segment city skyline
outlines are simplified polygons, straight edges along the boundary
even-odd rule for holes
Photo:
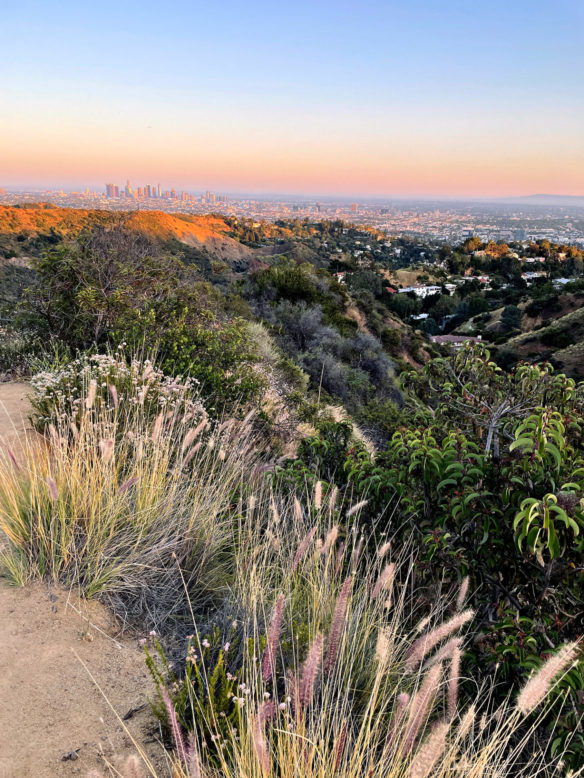
[[[95,8],[65,0],[56,7],[29,0],[4,10],[5,76],[1,92],[5,111],[0,132],[0,177],[4,186],[96,186],[112,180],[172,180],[179,189],[209,188],[218,191],[364,197],[497,197],[545,193],[584,195],[584,69],[582,58],[584,7],[574,0],[503,3],[423,0],[361,4],[301,1],[291,6],[256,2],[245,8],[227,0],[219,17],[207,4],[178,1],[171,14],[153,2],[116,4],[107,0]]]

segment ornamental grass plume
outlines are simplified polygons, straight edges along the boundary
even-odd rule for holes
[[[309,707],[313,699],[315,687],[319,672],[322,658],[323,644],[323,636],[319,633],[315,638],[308,652],[308,654],[302,667],[300,679],[298,686],[298,699],[301,706],[305,708]]]
[[[464,605],[468,593],[469,581],[469,576],[465,576],[461,584],[457,598],[456,603],[456,610],[457,612],[461,611]]]
[[[346,519],[354,515],[360,511],[368,504],[368,500],[365,499],[357,503],[350,508],[346,513]]]
[[[119,401],[118,392],[116,386],[112,384],[108,384],[108,389],[111,395],[113,404],[114,405],[114,409],[117,410],[119,406]]]
[[[326,656],[324,662],[324,669],[325,673],[329,673],[334,669],[336,662],[341,639],[344,628],[348,603],[353,581],[352,575],[346,578],[336,602],[331,628],[329,633]]]
[[[411,701],[409,717],[405,727],[403,742],[402,746],[404,754],[410,753],[432,707],[437,692],[443,669],[442,664],[438,663],[431,667],[423,678],[420,688]]]
[[[156,442],[160,436],[160,432],[161,433],[165,415],[164,412],[160,412],[156,418],[153,427],[151,435],[151,441]]]
[[[381,592],[387,589],[393,580],[395,573],[395,563],[391,563],[386,565],[379,576],[371,595],[373,600],[377,599]]]
[[[408,653],[406,661],[406,669],[411,671],[422,662],[425,656],[440,642],[454,632],[458,631],[462,626],[473,618],[474,614],[473,610],[467,610],[454,616],[449,620],[417,639],[412,645]]]
[[[322,483],[320,480],[316,482],[314,489],[314,502],[316,510],[320,510],[322,505]]]
[[[185,436],[182,445],[181,450],[183,453],[204,430],[208,424],[208,419],[204,419],[193,429],[189,430]]]
[[[268,774],[271,772],[272,765],[269,753],[265,731],[266,723],[272,720],[276,714],[276,708],[274,702],[263,702],[257,714],[252,714],[252,724],[251,728],[252,742],[259,763],[263,773]]]
[[[303,559],[315,535],[317,530],[315,525],[305,536],[299,545],[293,560],[292,569],[295,572],[300,563]]]
[[[97,389],[97,382],[94,378],[90,380],[87,396],[85,402],[85,406],[87,410],[91,410],[95,401],[96,397]]]
[[[187,766],[189,778],[202,778],[202,774],[201,761],[198,744],[195,734],[191,732],[188,737],[187,756]]]
[[[56,483],[52,477],[48,477],[46,480],[49,493],[52,500],[55,501],[57,500],[59,495]]]
[[[333,512],[336,506],[337,499],[339,492],[338,486],[334,485],[330,493],[328,504],[328,508],[331,513]]]
[[[175,708],[167,691],[164,687],[161,686],[160,693],[167,712],[169,724],[174,745],[181,764],[187,765],[187,751],[185,745],[181,727],[177,715]]]
[[[114,440],[110,438],[99,441],[98,445],[103,463],[106,464],[112,461],[114,453],[114,446],[115,448]]]
[[[345,720],[342,725],[340,734],[337,739],[334,747],[335,757],[334,756],[333,772],[337,772],[339,768],[345,747],[347,736],[348,726],[348,722]]]
[[[516,709],[525,716],[531,713],[545,698],[548,694],[556,677],[568,669],[576,660],[580,652],[580,643],[577,641],[564,645],[554,656],[550,657],[532,677],[525,684],[517,698]]]
[[[183,463],[185,465],[187,465],[195,455],[202,445],[200,441],[190,448],[185,457]]]
[[[139,476],[134,476],[129,478],[121,484],[118,490],[118,494],[122,495],[123,494],[128,491],[139,482]]]
[[[460,644],[455,644],[452,651],[449,675],[447,697],[447,720],[452,721],[455,717],[457,713],[458,697],[458,687],[460,675],[460,668],[462,655],[461,654]]]
[[[331,528],[327,534],[323,545],[320,550],[320,554],[325,557],[327,556],[329,552],[336,542],[339,533],[339,529],[337,525],[336,525]]]
[[[284,594],[279,594],[268,630],[266,647],[264,653],[262,663],[262,678],[265,684],[271,680],[276,660],[276,654],[279,642],[283,611],[284,603]]]
[[[445,749],[447,735],[450,727],[449,722],[437,722],[433,727],[428,737],[416,752],[411,765],[408,778],[427,778],[442,755]]]
[[[475,721],[476,715],[476,708],[472,704],[464,714],[461,720],[456,733],[459,740],[464,740],[470,731]]]

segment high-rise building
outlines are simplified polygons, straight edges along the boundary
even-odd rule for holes
[[[115,196],[114,189],[114,184],[110,183],[106,183],[106,197],[109,199],[114,197]]]
[[[130,180],[127,180],[125,188],[125,196],[127,197],[131,197],[132,195],[132,189],[131,185]]]
[[[357,213],[359,208],[358,203],[351,203],[350,207],[351,213]]]
[[[159,183],[157,186],[157,196],[158,198],[162,198],[162,191],[161,186]]]

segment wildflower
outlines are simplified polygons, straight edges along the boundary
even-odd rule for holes
[[[205,648],[209,648],[210,646],[209,640],[205,639],[202,642],[202,646]]]
[[[155,630],[151,630],[149,633],[149,634],[151,637],[155,637],[157,633],[156,632]]]
[[[287,706],[285,702],[283,702],[279,704],[279,708],[281,711],[285,711]]]
[[[229,650],[230,646],[230,642],[226,642],[223,648],[223,650],[226,654]]]

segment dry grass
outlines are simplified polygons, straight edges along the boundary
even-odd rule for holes
[[[8,451],[0,459],[0,529],[8,542],[1,559],[5,574],[18,586],[34,578],[47,578],[79,589],[85,596],[104,596],[121,617],[144,619],[157,628],[184,612],[185,598],[178,571],[180,565],[192,596],[202,603],[222,592],[229,580],[228,554],[232,541],[230,510],[233,495],[254,461],[249,426],[232,420],[211,428],[205,416],[185,414],[180,403],[175,411],[162,411],[153,421],[116,397],[117,408],[86,409],[93,388],[88,384],[80,423],[71,425],[67,416],[50,428],[47,441],[32,437],[24,442],[15,462]]]
[[[194,623],[189,626],[200,646],[198,615],[213,623],[235,613],[240,646],[236,662],[241,691],[231,700],[237,725],[219,745],[204,742],[204,732],[224,732],[218,715],[204,703],[194,685],[187,689],[196,723],[192,737],[187,741],[168,698],[164,695],[176,747],[171,772],[174,778],[463,778],[558,775],[558,764],[546,762],[544,742],[533,751],[533,726],[525,726],[523,713],[530,712],[574,659],[576,648],[568,648],[519,699],[493,711],[488,688],[477,689],[475,707],[461,711],[458,696],[463,630],[473,615],[464,610],[464,590],[453,603],[437,602],[431,614],[418,612],[414,559],[391,558],[387,543],[377,548],[374,539],[359,528],[362,503],[342,512],[350,518],[350,528],[340,526],[336,489],[319,483],[313,496],[274,493],[267,480],[255,485],[250,477],[256,456],[248,423],[230,421],[206,430],[206,417],[186,417],[183,411],[163,411],[153,420],[124,410],[124,401],[94,413],[91,384],[87,385],[80,423],[71,428],[69,418],[62,418],[45,445],[28,444],[17,462],[8,456],[0,465],[0,527],[9,544],[2,561],[15,584],[39,577],[49,578],[109,599],[119,612],[159,625],[190,611]],[[145,758],[130,760],[119,776],[157,775]],[[214,684],[201,662],[200,672],[207,690]]]

